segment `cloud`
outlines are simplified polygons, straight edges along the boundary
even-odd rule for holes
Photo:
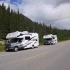
[[[5,3],[5,4],[7,7],[9,2],[11,9],[13,9],[17,11],[18,7],[21,14],[22,13],[26,16],[30,18],[32,20],[41,23],[39,22],[44,23],[47,25],[51,25],[50,24],[53,26],[56,26],[57,28],[64,29],[70,29],[70,0],[19,0],[21,1],[17,0],[17,3],[16,1],[11,3],[10,4],[11,0],[6,0]]]
[[[43,0],[44,3],[49,4],[56,6],[57,6],[61,5],[59,4],[70,3],[70,0]]]
[[[8,3],[12,0],[4,0]]]
[[[61,29],[65,29],[63,28],[68,29],[70,29],[70,18],[68,18],[58,21],[56,21],[54,25],[55,27],[59,27]]]
[[[25,7],[24,5],[24,9],[25,13],[22,14],[24,14],[30,18],[34,21],[43,22],[49,25],[52,24],[53,26],[54,22],[56,25],[55,21],[65,20],[66,18],[70,18],[70,12],[69,14],[70,10],[70,4],[66,3],[62,4],[57,7],[52,6],[54,5],[41,3],[41,5],[36,5],[38,6],[34,5],[28,5],[28,3]],[[59,27],[58,26],[58,28],[59,28]]]

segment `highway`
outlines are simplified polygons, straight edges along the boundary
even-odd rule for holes
[[[9,52],[0,52],[0,70],[70,70],[70,40],[62,42],[60,42],[54,45],[42,45],[37,47],[39,48],[29,49],[23,50],[16,52],[11,52],[13,51]]]

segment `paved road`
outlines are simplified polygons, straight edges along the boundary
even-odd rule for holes
[[[70,39],[69,41],[61,42],[54,45],[44,45],[40,46],[37,48],[33,49],[29,49],[16,52],[4,52],[0,53],[0,70],[70,70]]]

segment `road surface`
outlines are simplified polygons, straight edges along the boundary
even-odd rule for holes
[[[16,52],[0,52],[0,70],[70,70],[70,40],[67,41],[61,42],[60,42],[54,45],[46,45],[38,46],[38,48],[30,49],[23,50]]]

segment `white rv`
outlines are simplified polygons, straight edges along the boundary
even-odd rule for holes
[[[7,51],[13,49],[14,51],[18,51],[18,49],[32,48],[37,47],[39,44],[39,38],[38,33],[30,33],[27,31],[25,31],[21,32],[18,31],[10,33],[7,34],[6,39],[7,39],[11,40],[5,45],[5,50]]]
[[[48,35],[44,35],[43,37],[44,41],[44,45],[49,44],[56,44],[57,42],[57,35],[54,35],[50,34]]]

